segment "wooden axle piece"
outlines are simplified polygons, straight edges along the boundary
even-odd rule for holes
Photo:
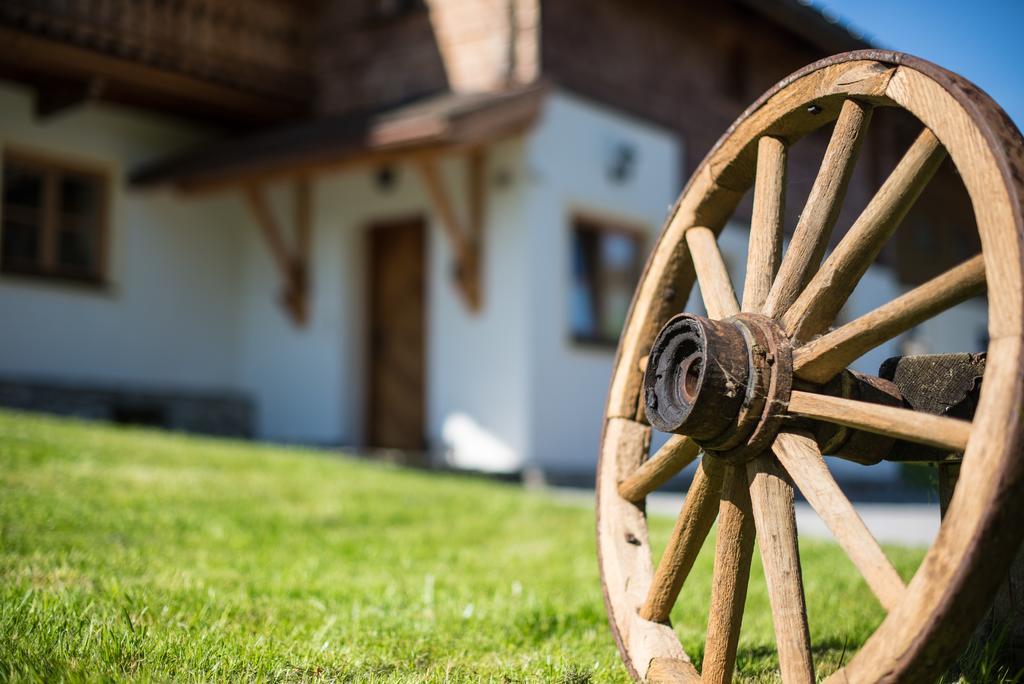
[[[926,414],[919,419],[925,423],[932,415],[969,420],[973,418],[979,396],[985,365],[985,353],[960,353],[956,354],[916,355],[890,358],[881,365],[878,378],[846,370],[818,390],[821,395],[913,410]],[[949,449],[896,438],[823,421],[815,421],[808,427],[823,453],[868,465],[884,460],[896,462],[959,462],[963,453]]]
[[[916,355],[890,358],[883,363],[878,373],[881,377],[892,382],[898,389],[906,405],[915,410],[931,414],[972,420],[976,410],[986,363],[986,353],[958,353],[956,354]],[[911,462],[915,461],[936,462],[959,460],[960,454],[949,454],[942,450],[897,440],[886,460]]]
[[[823,453],[866,465],[871,465],[887,459],[892,453],[896,440],[891,437],[830,422],[812,421],[807,427]],[[875,404],[898,407],[903,405],[902,397],[897,386],[887,380],[850,371],[843,371],[821,389],[822,394]]]
[[[984,355],[961,354],[900,357],[886,361],[878,378],[846,370],[823,385],[798,384],[794,391],[790,346],[775,323],[761,316],[741,313],[717,321],[686,313],[671,318],[655,339],[645,371],[643,411],[653,428],[687,437],[712,457],[734,463],[746,462],[765,452],[783,426],[809,431],[823,453],[871,466],[883,460],[940,462],[960,457],[970,432],[970,422],[948,418],[971,418],[984,370]],[[652,478],[644,476],[638,486],[629,485],[623,493],[630,501],[650,491],[643,483]]]

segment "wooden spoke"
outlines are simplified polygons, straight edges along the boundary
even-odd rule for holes
[[[986,285],[984,264],[981,254],[973,258],[884,305],[794,350],[794,372],[799,378],[817,383],[826,382],[863,354],[924,321],[961,302],[983,293]]]
[[[731,681],[733,673],[748,584],[755,534],[746,470],[744,466],[729,466],[725,472],[720,506],[711,602],[704,657],[701,675],[703,684],[724,684]]]
[[[779,138],[764,136],[759,140],[747,266],[742,305],[745,311],[759,311],[764,304],[779,266],[783,239],[783,232],[787,152],[784,142]]]
[[[714,319],[721,319],[738,313],[739,307],[725,263],[717,244],[715,235],[709,228],[697,226],[687,230],[685,234],[695,268],[703,300],[709,316]]]
[[[779,433],[773,446],[773,451],[798,488],[826,524],[885,609],[893,610],[905,594],[905,585],[851,503],[843,493],[829,471],[815,441],[811,438],[800,434]]]
[[[656,453],[619,484],[618,489],[620,496],[628,501],[639,502],[670,479],[697,458],[700,451],[699,445],[691,439],[678,435],[673,435]]]
[[[681,511],[659,564],[640,614],[644,619],[656,622],[667,622],[671,610],[700,549],[716,518],[725,467],[721,462],[713,459],[702,459],[686,497]]]
[[[790,414],[812,418],[935,447],[959,453],[965,450],[972,428],[970,421],[923,413],[907,409],[793,390],[790,398],[789,409]]]
[[[797,539],[793,489],[785,474],[771,455],[763,455],[747,464],[751,503],[771,607],[781,670],[782,680],[787,684],[815,682]]]
[[[930,130],[924,129],[891,174],[782,319],[783,326],[796,340],[806,340],[827,328],[841,309],[852,291],[928,183],[945,157],[945,149]]]
[[[871,106],[849,98],[844,102],[820,168],[802,212],[789,247],[784,257],[777,277],[770,290],[764,309],[765,313],[772,317],[779,317],[793,303],[802,289],[819,266],[841,207],[860,147],[870,120]]]

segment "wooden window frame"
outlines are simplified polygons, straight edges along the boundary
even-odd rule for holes
[[[43,282],[100,287],[107,286],[108,266],[108,250],[112,194],[112,171],[100,163],[92,163],[51,153],[5,145],[0,162],[0,179],[9,164],[16,164],[41,173],[43,180],[40,233],[41,251],[40,266],[37,270],[10,266],[0,249],[0,274],[5,278],[25,278]],[[59,235],[59,182],[64,176],[87,177],[96,181],[99,189],[99,203],[95,236],[95,258],[88,272],[76,273],[71,269],[57,265],[57,254]],[[0,195],[0,235],[3,231],[4,217],[1,212],[6,211],[6,200]]]
[[[648,233],[643,224],[629,219],[577,211],[569,214],[569,245],[570,275],[569,288],[573,287],[572,260],[576,234],[582,230],[591,231],[602,236],[607,234],[622,235],[632,239],[636,246],[636,257],[634,267],[638,282],[642,274],[645,262]],[[571,316],[566,316],[569,340],[574,346],[614,351],[618,344],[620,335],[613,339],[599,335],[591,336],[580,335],[572,329]],[[601,282],[592,282],[596,315],[600,318],[601,300]],[[602,321],[597,319],[597,326],[600,330]]]

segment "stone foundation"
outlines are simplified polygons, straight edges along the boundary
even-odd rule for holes
[[[242,393],[226,392],[190,392],[130,387],[111,387],[65,384],[0,378],[0,406],[10,408],[126,424],[143,425],[181,431],[220,436],[249,437],[253,436],[255,407],[252,398]]]

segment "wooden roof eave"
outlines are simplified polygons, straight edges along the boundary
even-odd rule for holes
[[[413,145],[399,145],[370,148],[348,153],[313,155],[283,162],[262,164],[256,163],[233,169],[218,170],[214,172],[191,174],[169,181],[178,191],[188,194],[208,194],[232,190],[242,187],[280,182],[289,182],[323,175],[343,172],[362,167],[397,163],[421,155],[439,154],[451,151],[452,145],[442,141],[424,141]]]
[[[171,185],[186,193],[208,193],[273,182],[288,181],[368,166],[395,163],[471,150],[522,134],[533,125],[539,114],[546,86],[538,84],[507,94],[495,94],[492,100],[485,96],[467,106],[447,108],[421,105],[374,118],[350,140],[304,140],[302,149],[288,150],[283,144],[264,155],[244,154],[237,159],[218,159],[217,146],[198,154],[160,162],[138,169],[132,174],[131,183],[136,186]],[[232,142],[233,149],[244,149],[246,140]]]

